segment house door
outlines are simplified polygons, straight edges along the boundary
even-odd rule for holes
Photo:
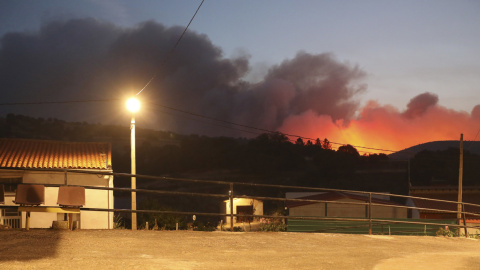
[[[249,216],[241,216],[244,215],[253,215],[253,206],[251,205],[247,206],[237,206],[237,216],[238,214],[237,221],[238,223],[243,222],[251,222],[253,221],[253,217]]]

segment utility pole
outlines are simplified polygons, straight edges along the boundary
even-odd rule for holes
[[[130,125],[131,131],[131,176],[132,174],[131,181],[131,189],[134,190],[136,189],[136,158],[135,151],[136,153],[135,144],[135,118],[134,114],[132,114],[131,123],[131,127]],[[131,222],[132,230],[137,230],[137,212],[133,212],[137,210],[137,205],[136,192],[132,190],[131,195],[131,207],[132,211],[131,216]]]
[[[137,214],[136,212],[137,208],[136,191],[132,191],[136,189],[136,168],[135,145],[135,113],[139,111],[140,107],[140,102],[136,98],[132,98],[127,101],[127,109],[132,113],[130,129],[131,129],[131,187],[132,190],[131,195],[131,216],[132,230],[137,230]]]
[[[463,134],[461,134],[460,141],[460,154],[459,173],[458,192],[457,217],[458,223],[459,224],[460,224],[462,216],[462,205],[463,177]]]

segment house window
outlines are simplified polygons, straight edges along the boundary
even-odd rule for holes
[[[7,209],[2,209],[1,216],[6,217],[15,217],[19,216],[19,212],[15,209],[11,208],[5,208]]]
[[[21,228],[21,213],[15,208],[7,208],[3,209],[0,209],[0,224],[9,226],[12,228]],[[0,185],[4,186],[5,195],[10,194],[9,196],[13,196],[12,193],[16,193],[17,185],[22,183],[22,178],[0,178]],[[7,201],[5,198],[5,204]]]
[[[251,205],[247,206],[237,206],[237,212],[238,216],[237,218],[237,222],[251,222],[253,221],[253,217],[249,216],[241,216],[244,215],[253,215],[253,206]]]
[[[22,178],[0,178],[0,184],[3,184],[4,186],[5,193],[15,193],[17,186],[17,185],[22,183]]]

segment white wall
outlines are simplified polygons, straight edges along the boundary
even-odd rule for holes
[[[108,176],[92,174],[70,173],[57,172],[37,171],[24,171],[23,176],[23,183],[40,184],[77,185],[103,187],[113,187],[113,176]],[[79,217],[81,229],[113,229],[113,212],[99,211],[86,211],[82,210]],[[103,190],[94,190],[86,188],[85,193],[85,203],[84,207],[93,208],[101,208],[114,209],[113,198],[113,191]],[[54,220],[63,220],[63,215],[55,213],[45,213],[31,212],[30,228],[50,228]],[[58,187],[45,187],[45,204],[41,206],[58,206],[57,202],[58,196]],[[25,228],[25,213],[22,213],[22,227]]]
[[[313,203],[311,204],[289,208],[289,215],[292,216],[309,216],[324,217],[325,215],[325,203]]]
[[[345,204],[340,203],[327,203],[327,217],[350,217],[367,218],[366,205]],[[325,203],[315,203],[311,204],[289,208],[289,216],[308,216],[325,217]],[[407,209],[403,208],[399,208],[388,206],[380,206],[372,205],[372,218],[407,218]],[[340,202],[366,203],[363,201],[346,198],[337,201]]]

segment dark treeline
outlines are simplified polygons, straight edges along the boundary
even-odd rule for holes
[[[411,175],[413,184],[420,186],[443,185],[458,186],[459,176],[459,162],[460,152],[459,148],[449,148],[445,150],[437,151],[424,150],[417,153],[411,161]],[[469,152],[468,150],[464,150],[463,163],[463,186],[480,186],[480,156]]]
[[[137,174],[225,181],[343,189],[352,190],[384,192],[407,195],[409,191],[409,186],[432,185],[456,185],[458,179],[459,149],[450,149],[442,151],[421,151],[410,162],[389,160],[388,156],[384,154],[361,155],[352,145],[344,145],[334,151],[328,139],[318,139],[313,141],[298,139],[292,142],[286,135],[279,133],[262,134],[254,138],[209,137],[194,135],[181,135],[168,132],[143,129],[137,128],[136,154],[137,164]],[[120,173],[130,173],[130,130],[128,126],[114,126],[64,121],[56,119],[43,119],[10,114],[5,117],[0,117],[0,137],[71,141],[77,142],[88,141],[112,143],[112,162],[114,171]],[[139,209],[156,209],[218,213],[223,199],[206,199],[199,197],[164,195],[158,196],[138,194]],[[221,185],[149,180],[138,178],[137,188],[228,194],[228,186]],[[480,156],[465,152],[464,185],[480,185]],[[263,196],[284,197],[286,192],[299,190],[272,189],[235,185],[235,194],[247,194],[253,196]],[[187,217],[154,215],[139,215],[141,222],[158,220],[159,224],[174,224],[179,221],[186,227]],[[264,206],[266,213],[284,208],[281,203],[265,202]],[[130,187],[130,178],[115,177],[115,187]],[[115,197],[118,202],[129,199],[130,193],[116,192]],[[218,222],[218,218],[207,219],[202,222]],[[128,225],[129,215],[123,218]],[[166,222],[172,218],[178,221]]]
[[[136,137],[137,174],[181,176],[188,174],[230,181],[255,182],[320,187],[350,188],[362,185],[350,183],[351,176],[359,169],[380,166],[389,160],[385,154],[375,154],[362,157],[352,145],[341,146],[335,152],[327,139],[313,141],[305,141],[298,139],[293,143],[288,137],[280,133],[262,134],[252,139],[221,137],[210,137],[194,135],[181,135],[165,132],[137,128]],[[0,120],[0,137],[74,141],[104,141],[111,142],[113,147],[112,159],[114,172],[130,172],[130,127],[113,126],[64,121],[56,119],[45,119],[10,114]]]

